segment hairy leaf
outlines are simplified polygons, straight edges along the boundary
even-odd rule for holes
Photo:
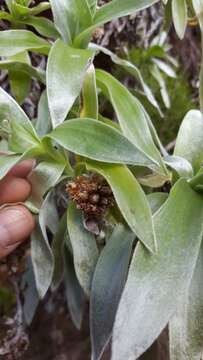
[[[114,328],[113,339],[113,351],[112,360],[136,359],[147,350],[165,327],[171,317],[175,312],[177,303],[190,283],[198,255],[202,237],[203,203],[202,197],[193,191],[184,179],[180,179],[176,184],[171,192],[167,201],[154,216],[155,229],[159,250],[157,254],[153,255],[147,252],[145,248],[140,243],[135,251],[131,264],[127,281],[121,300],[117,314]]]
[[[114,108],[123,133],[132,143],[148,157],[154,162],[158,163],[160,168],[159,171],[165,174],[166,171],[162,160],[159,152],[154,143],[151,135],[146,117],[141,104],[124,86],[111,75],[101,70],[96,70],[96,77],[99,85],[104,92],[109,98]]]
[[[53,127],[55,127],[64,121],[74,102],[79,95],[82,87],[82,83],[89,63],[93,55],[93,52],[89,50],[77,49],[71,48],[60,40],[57,40],[50,51],[47,68],[47,90],[49,107],[52,120]]]
[[[74,204],[70,203],[68,210],[67,221],[68,231],[73,251],[74,263],[76,274],[79,282],[86,294],[89,294],[91,286],[93,274],[94,272],[98,257],[98,251],[95,239],[93,235],[84,228],[83,222],[82,215],[80,211],[76,209]]]
[[[68,150],[80,155],[88,157],[95,160],[111,163],[117,163],[138,164],[144,166],[153,166],[151,160],[149,159],[130,142],[117,130],[110,126],[92,119],[75,119],[66,121],[63,125],[58,126],[51,134],[47,135],[59,144]]]
[[[6,30],[0,32],[0,56],[11,56],[19,53],[26,50],[38,52],[47,55],[49,51],[50,47],[50,44],[45,40],[37,36],[32,32],[27,30]]]
[[[170,360],[200,360],[202,357],[203,331],[203,291],[202,284],[203,262],[203,245],[200,250],[199,256],[190,286],[185,293],[182,298],[178,305],[177,310],[175,315],[170,322]]]
[[[196,110],[192,110],[187,113],[182,123],[179,131],[175,148],[174,155],[182,157],[189,161],[192,165],[196,173],[199,169],[199,168],[203,161],[203,117],[200,111]]]
[[[91,292],[90,305],[90,323],[92,346],[92,360],[100,359],[110,338],[118,305],[123,289],[127,275],[130,258],[132,249],[133,241],[136,235],[125,226],[119,224],[115,229],[110,239],[109,239],[100,256],[94,274]]]

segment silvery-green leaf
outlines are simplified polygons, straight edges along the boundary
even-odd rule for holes
[[[47,227],[51,222],[53,226],[58,223],[58,218],[54,200],[50,192],[45,199],[40,210],[39,215],[39,222],[37,222],[36,226],[31,236],[31,253],[33,266],[35,277],[37,290],[40,298],[43,298],[47,292],[51,284],[54,268],[54,260],[47,233]]]
[[[74,103],[76,99],[80,94],[84,77],[90,61],[94,54],[93,51],[84,49],[76,49],[69,46],[60,40],[57,40],[54,45],[53,45],[49,55],[47,69],[47,89],[48,101],[52,122],[53,127],[55,127],[63,122]]]
[[[6,30],[0,32],[0,56],[11,56],[19,53],[23,51],[33,51],[47,55],[49,53],[50,45],[47,41],[39,37],[32,32],[27,30]]]
[[[133,242],[135,235],[130,229],[123,225],[119,224],[116,227],[106,245],[101,253],[97,263],[92,283],[90,303],[90,324],[92,347],[92,360],[96,360],[100,359],[104,350],[110,339],[113,327],[115,317],[118,305],[127,275]]]
[[[175,155],[182,157],[189,161],[192,165],[195,171],[198,171],[203,161],[203,117],[200,111],[196,110],[190,110],[186,115],[180,127],[175,147],[174,154]]]
[[[199,360],[202,358],[203,350],[203,291],[202,283],[203,265],[203,245],[200,250],[194,273],[189,288],[183,295],[181,300],[178,304],[177,308],[176,313],[170,322],[170,360]]]
[[[85,295],[79,283],[75,272],[73,259],[72,255],[69,250],[67,246],[66,248],[65,246],[64,251],[65,269],[64,276],[65,292],[67,303],[71,318],[74,324],[78,330],[81,329],[83,314],[85,299]]]
[[[172,12],[173,20],[176,32],[181,40],[182,38],[183,40],[186,29],[188,17],[187,14],[187,5],[186,0],[172,0]]]
[[[93,276],[95,268],[98,258],[98,251],[95,239],[93,235],[84,228],[82,216],[81,211],[77,210],[74,204],[70,203],[68,208],[67,221],[68,231],[70,238],[71,245],[72,245],[75,270],[79,282],[86,294],[89,295]]]
[[[123,133],[132,143],[148,157],[159,165],[158,171],[164,174],[166,173],[166,169],[160,154],[154,143],[149,127],[147,119],[142,107],[139,101],[117,80],[112,76],[106,72],[102,70],[97,70],[96,75],[98,86],[102,89],[104,93],[110,100],[114,108],[120,125]]]
[[[131,264],[128,277],[124,291],[122,295],[115,321],[113,336],[113,349],[112,360],[136,359],[147,350],[165,327],[171,317],[175,312],[177,304],[190,283],[197,259],[202,238],[203,228],[202,224],[203,220],[203,201],[202,196],[193,191],[183,178],[176,183],[171,192],[168,199],[160,209],[155,213],[154,218],[155,229],[158,245],[158,252],[152,256],[140,243],[136,249]]]

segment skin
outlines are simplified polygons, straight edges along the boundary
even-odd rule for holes
[[[26,160],[21,163],[13,168],[4,179],[0,181],[0,206],[8,203],[10,204],[14,204],[4,208],[0,212],[0,259],[4,258],[17,248],[24,241],[29,237],[34,228],[34,220],[30,212],[22,205],[14,205],[19,202],[24,202],[29,196],[31,192],[31,186],[27,179],[27,177],[31,171],[34,165],[34,161],[30,160]]]

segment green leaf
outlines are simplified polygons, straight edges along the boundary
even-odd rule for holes
[[[32,15],[37,15],[42,12],[47,10],[50,9],[50,5],[49,2],[42,2],[39,4],[33,7],[29,8],[29,4],[21,4],[14,0],[15,1],[12,1],[10,6],[9,8],[11,13],[14,18],[14,20],[22,19],[26,19],[28,17]]]
[[[202,31],[203,29],[203,5],[201,0],[192,0],[192,4],[197,17],[198,17],[201,29]]]
[[[186,0],[172,0],[172,12],[173,20],[176,32],[180,39],[183,39],[186,30],[188,17],[187,14],[187,5]]]
[[[36,123],[35,127],[37,132],[39,136],[43,136],[50,132],[52,128],[50,112],[49,111],[48,104],[47,93],[45,89],[40,98],[40,99],[38,107],[38,114]]]
[[[96,76],[98,84],[110,100],[114,108],[123,133],[131,142],[149,158],[154,162],[158,164],[160,169],[156,170],[164,174],[165,174],[166,170],[160,154],[153,141],[149,128],[145,113],[139,101],[118,81],[112,76],[106,72],[100,70],[96,70]]]
[[[93,235],[84,228],[83,222],[82,215],[80,211],[76,209],[74,204],[70,203],[69,205],[67,219],[68,232],[70,237],[70,241],[72,246],[73,252],[74,264],[77,277],[80,284],[83,289],[87,295],[90,293],[91,283],[98,257],[98,251],[95,239]]]
[[[163,72],[165,72],[163,73],[169,77],[174,78],[178,77],[177,76],[176,73],[172,67],[170,65],[163,61],[159,59],[154,58],[152,59],[154,64],[156,64],[157,67]]]
[[[77,33],[87,28],[92,25],[92,14],[89,5],[89,0],[75,0],[76,11],[76,15],[79,23],[79,29],[77,29]]]
[[[173,188],[167,201],[154,216],[155,232],[157,237],[158,247],[158,253],[152,256],[140,243],[135,251],[131,264],[127,281],[119,306],[114,327],[113,340],[113,351],[112,360],[136,359],[147,350],[165,327],[171,317],[174,313],[178,302],[189,285],[197,259],[202,238],[203,226],[202,228],[203,214],[203,201],[202,197],[192,190],[185,180],[181,178]]]
[[[96,11],[97,5],[97,0],[87,0],[87,2],[89,5],[89,7],[91,11],[92,15],[94,15]]]
[[[47,160],[49,161],[44,161],[38,164],[34,169],[29,176],[29,181],[32,187],[32,192],[30,198],[28,199],[28,203],[30,203],[36,208],[40,209],[41,206],[43,202],[43,198],[47,191],[54,187],[60,179],[64,171],[66,164],[62,162],[58,162],[51,160]]]
[[[94,32],[95,29],[101,25],[112,20],[112,19],[117,18],[135,13],[156,3],[159,0],[129,0],[123,1],[117,0],[113,0],[101,7],[97,10],[94,19],[94,24],[90,27],[85,30],[80,34],[76,37],[75,42],[76,45],[82,44],[84,40],[85,39]]]
[[[116,227],[111,237],[102,251],[97,264],[94,275],[92,285],[90,303],[90,323],[92,347],[92,360],[100,359],[110,338],[112,331],[118,305],[123,289],[126,280],[133,242],[135,235],[125,226],[118,224]]]
[[[113,165],[103,164],[91,161],[87,161],[87,169],[98,173],[104,177],[109,184],[113,192],[115,199],[120,210],[124,218],[132,230],[148,249],[154,253],[157,249],[155,235],[153,226],[152,217],[151,211],[144,192],[141,187],[128,168],[122,165]]]
[[[52,251],[49,242],[47,232],[47,227],[50,222],[53,222],[52,226],[58,223],[58,218],[54,200],[51,193],[49,193],[43,203],[39,213],[39,223],[36,224],[34,231],[31,236],[31,253],[33,266],[35,277],[37,290],[40,298],[43,298],[47,292],[51,284],[54,268],[54,260]]]
[[[154,78],[157,82],[160,88],[160,92],[162,97],[163,102],[166,108],[168,109],[171,107],[171,103],[169,95],[164,77],[159,69],[157,65],[153,64],[155,65],[152,67],[151,66],[150,72]]]
[[[96,82],[95,73],[95,69],[93,64],[91,64],[87,70],[86,74],[84,78],[82,89],[82,110],[80,116],[80,117],[97,119],[98,117],[98,100]]]
[[[155,192],[148,195],[147,194],[147,199],[149,203],[152,213],[153,214],[160,209],[160,208],[165,202],[168,198],[168,194],[167,193],[159,192]]]
[[[184,177],[187,179],[191,178],[193,175],[193,169],[191,163],[189,163],[186,159],[179,156],[174,156],[174,155],[172,156],[168,156],[164,157],[165,163],[171,168],[177,172],[180,177]]]
[[[39,304],[39,298],[36,287],[34,275],[33,268],[30,256],[27,258],[26,265],[26,269],[21,278],[21,286],[23,290],[23,315],[26,325],[29,326],[31,325],[33,319]]]
[[[54,140],[64,148],[77,154],[99,161],[111,163],[117,163],[138,164],[144,166],[152,166],[152,161],[149,159],[141,152],[118,131],[110,126],[98,121],[91,119],[74,119],[66,121],[63,125],[58,126],[51,134],[47,135]]]
[[[55,127],[64,121],[67,115],[74,103],[76,99],[80,94],[82,84],[89,62],[93,56],[93,52],[89,50],[75,49],[68,46],[60,40],[57,40],[50,51],[47,68],[47,90],[49,107],[52,120],[53,127]]]
[[[198,171],[203,161],[203,118],[201,112],[197,110],[192,110],[187,113],[182,123],[179,131],[175,148],[174,155],[182,157],[189,161],[193,167],[195,172]]]
[[[64,279],[65,289],[65,293],[68,307],[71,318],[74,324],[78,330],[80,330],[82,325],[83,311],[85,300],[85,295],[79,283],[75,272],[73,260],[72,256],[70,252],[67,247],[64,248],[65,268]]]
[[[15,152],[23,153],[33,147],[38,147],[40,153],[40,148],[41,144],[39,139],[32,124],[27,116],[20,107],[11,96],[6,93],[1,87],[0,89],[0,127],[7,126],[8,130],[9,138],[8,136],[9,142],[9,149]]]
[[[203,332],[203,289],[202,285],[203,263],[203,245],[200,250],[199,256],[192,279],[191,283],[189,288],[180,301],[175,315],[170,322],[170,360],[200,360],[202,356]]]
[[[158,1],[154,0],[126,0],[125,2],[118,0],[114,0],[110,2],[99,8],[94,19],[94,23],[100,24],[111,21],[114,17],[115,18],[126,16],[144,9],[152,5]]]
[[[51,5],[54,19],[54,22],[57,29],[66,43],[71,44],[73,36],[74,36],[76,29],[77,23],[77,19],[75,11],[75,5],[74,0],[50,0]]]
[[[37,30],[37,32],[43,36],[55,39],[59,38],[59,36],[60,36],[53,23],[53,22],[48,19],[44,17],[43,17],[32,16],[21,22],[28,25],[29,25],[33,27]]]
[[[7,30],[5,31],[1,31],[0,34],[0,56],[12,56],[26,50],[37,52],[47,55],[49,51],[50,47],[50,44],[45,40],[35,35],[33,32],[25,30]]]
[[[120,58],[115,54],[108,49],[99,45],[91,43],[89,47],[98,50],[102,52],[106,55],[110,57],[113,62],[117,65],[122,66],[126,71],[137,79],[140,83],[145,95],[150,103],[158,110],[161,116],[163,116],[163,115],[159,106],[159,105],[150,88],[145,82],[140,71],[134,64],[127,60]]]
[[[57,289],[63,279],[64,271],[64,248],[67,229],[67,214],[65,213],[60,220],[58,228],[56,233],[52,241],[52,250],[54,258],[54,269],[52,283],[52,287],[54,290]]]
[[[39,68],[36,68],[28,64],[18,61],[15,61],[10,59],[8,60],[4,60],[0,61],[0,69],[6,70],[11,71],[9,70],[13,70],[16,72],[25,75],[29,75],[29,77],[35,78],[44,84],[46,83],[46,80],[45,71]]]
[[[11,89],[11,91],[14,96],[19,104],[22,104],[25,99],[29,94],[31,87],[31,79],[29,75],[24,72],[16,71],[15,69],[11,69],[10,71],[9,69],[9,77]],[[14,55],[11,60],[15,61],[19,62],[18,61],[22,63],[22,67],[23,67],[25,63],[26,65],[30,66],[31,64],[28,52],[24,50],[24,52]]]

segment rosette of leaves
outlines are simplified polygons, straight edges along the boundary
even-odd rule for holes
[[[201,315],[202,303],[199,283],[202,263],[203,207],[202,189],[203,185],[202,165],[203,157],[203,119],[200,110],[190,111],[182,122],[173,155],[168,155],[162,145],[149,116],[140,102],[122,83],[105,71],[94,68],[94,59],[97,51],[106,51],[114,61],[127,68],[131,68],[140,81],[147,97],[156,105],[151,91],[144,82],[138,69],[130,62],[120,59],[107,50],[89,43],[96,28],[115,17],[127,15],[140,10],[157,2],[152,0],[114,0],[98,8],[95,0],[80,0],[74,1],[52,0],[50,3],[54,19],[53,26],[59,36],[56,41],[38,36],[30,30],[19,29],[0,32],[0,55],[6,58],[17,55],[25,51],[42,53],[48,56],[46,72],[42,72],[30,65],[10,60],[3,61],[1,66],[9,70],[8,65],[18,66],[31,77],[43,78],[46,88],[39,102],[38,117],[32,122],[15,100],[1,88],[0,93],[0,119],[1,133],[5,155],[0,158],[0,178],[4,177],[13,165],[27,158],[37,158],[37,165],[29,177],[32,187],[32,193],[25,205],[36,215],[37,223],[31,242],[31,257],[34,274],[28,275],[32,296],[27,293],[27,298],[32,299],[32,307],[25,301],[25,318],[30,322],[39,297],[44,297],[50,287],[56,289],[62,280],[65,284],[68,304],[71,316],[76,326],[80,328],[83,315],[83,303],[88,298],[90,302],[90,327],[92,350],[92,359],[100,359],[108,343],[112,339],[112,360],[136,359],[146,351],[170,321],[171,347],[171,359],[200,358],[203,333],[201,323],[195,320]],[[54,192],[55,187],[63,181],[74,183],[78,176],[84,178],[100,176],[113,195],[112,207],[101,214],[105,225],[97,236],[84,225],[84,215],[70,198],[62,218],[58,214]],[[103,117],[100,113],[98,98],[99,91],[104,94],[113,107],[117,122]],[[159,190],[166,182],[171,189],[169,194]],[[29,1],[22,5],[28,10]]]

